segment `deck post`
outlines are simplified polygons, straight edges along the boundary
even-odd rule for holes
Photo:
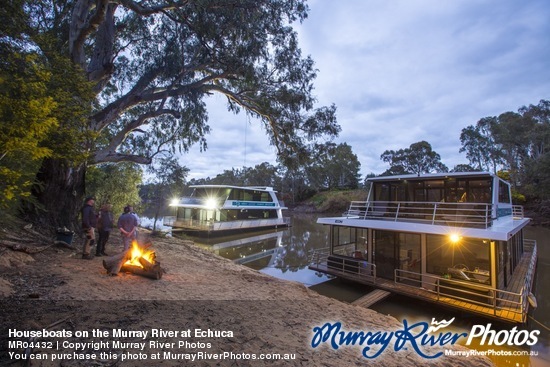
[[[493,313],[496,317],[496,311],[497,297],[498,289],[493,289],[495,290],[490,293],[492,293],[492,297]]]

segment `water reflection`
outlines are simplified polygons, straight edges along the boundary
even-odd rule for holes
[[[328,229],[316,224],[317,215],[295,215],[292,219],[292,226],[284,229],[257,232],[213,238],[192,238],[195,244],[219,255],[269,275],[286,280],[297,281],[309,286],[324,282],[329,279],[326,275],[314,272],[308,269],[310,253],[315,249],[326,246],[328,234]]]

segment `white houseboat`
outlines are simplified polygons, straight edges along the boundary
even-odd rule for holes
[[[176,211],[174,216],[164,218],[164,224],[183,231],[200,235],[220,235],[233,232],[257,230],[261,229],[287,227],[290,223],[290,219],[283,216],[284,203],[278,200],[276,193],[271,187],[243,187],[223,185],[198,185],[190,187],[194,190],[190,197],[185,197],[176,200],[169,205]]]
[[[329,247],[314,253],[310,269],[373,286],[377,288],[509,322],[522,323],[526,321],[529,304],[535,305],[536,301],[530,292],[534,278],[537,258],[536,242],[523,238],[523,230],[530,220],[523,215],[523,207],[512,205],[510,185],[495,175],[483,172],[385,176],[369,179],[371,186],[366,202],[351,202],[348,212],[340,217],[319,218],[318,223],[330,226]]]

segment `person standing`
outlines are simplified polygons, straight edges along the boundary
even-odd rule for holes
[[[134,238],[134,234],[136,230],[137,226],[137,221],[136,216],[132,215],[130,206],[126,206],[124,209],[124,213],[119,217],[117,225],[121,233],[124,247],[124,251],[128,250],[132,241]]]
[[[88,197],[85,199],[85,203],[82,209],[82,227],[85,237],[83,249],[82,258],[90,260],[94,258],[91,254],[91,248],[93,247],[95,240],[95,228],[97,224],[97,219],[96,214],[94,209],[95,199],[94,197]]]
[[[134,239],[138,240],[138,233],[140,222],[139,216],[136,214],[132,206],[129,205],[130,211],[132,215],[136,218],[137,224],[134,233]]]
[[[113,225],[114,220],[112,210],[112,204],[104,204],[101,208],[98,221],[98,242],[96,250],[96,256],[108,256],[105,250],[106,244],[109,238]]]

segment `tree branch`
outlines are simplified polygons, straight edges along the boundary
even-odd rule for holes
[[[251,99],[247,98],[242,98],[239,94],[234,93],[229,90],[218,85],[211,85],[203,86],[209,90],[216,91],[225,95],[231,100],[248,110],[255,113],[262,118],[267,121],[273,133],[274,144],[280,154],[279,142],[281,141],[279,133],[277,129],[277,125],[273,117],[266,113],[261,111],[259,106],[256,105]]]
[[[124,111],[131,107],[143,102],[143,101],[140,95],[143,91],[156,77],[161,72],[161,68],[152,69],[142,75],[140,79],[128,93],[110,104],[90,118],[90,123],[91,129],[98,132],[116,120],[120,115]]]
[[[158,110],[148,112],[141,115],[136,119],[129,123],[111,139],[109,145],[103,149],[99,150],[94,154],[93,163],[110,162],[117,162],[125,160],[121,157],[140,157],[142,156],[133,156],[121,154],[116,152],[119,146],[122,144],[129,134],[145,124],[147,120],[164,115],[171,115],[177,118],[181,117],[180,113],[177,111],[169,109],[156,109]],[[144,159],[151,161],[152,157],[141,157]],[[129,161],[140,163],[134,160]],[[117,160],[111,160],[113,159],[119,159]]]
[[[167,10],[173,10],[179,8],[183,6],[188,5],[189,1],[185,0],[181,1],[176,1],[169,3],[161,5],[151,6],[143,6],[131,0],[119,0],[119,3],[138,14],[146,16],[166,11]]]
[[[87,36],[97,29],[100,24],[104,21],[108,6],[110,0],[95,0],[95,11],[87,21],[89,11],[94,7],[94,0],[79,0],[74,8],[70,29],[69,38],[69,50],[72,60],[86,70],[85,64],[86,62],[84,47]]]

